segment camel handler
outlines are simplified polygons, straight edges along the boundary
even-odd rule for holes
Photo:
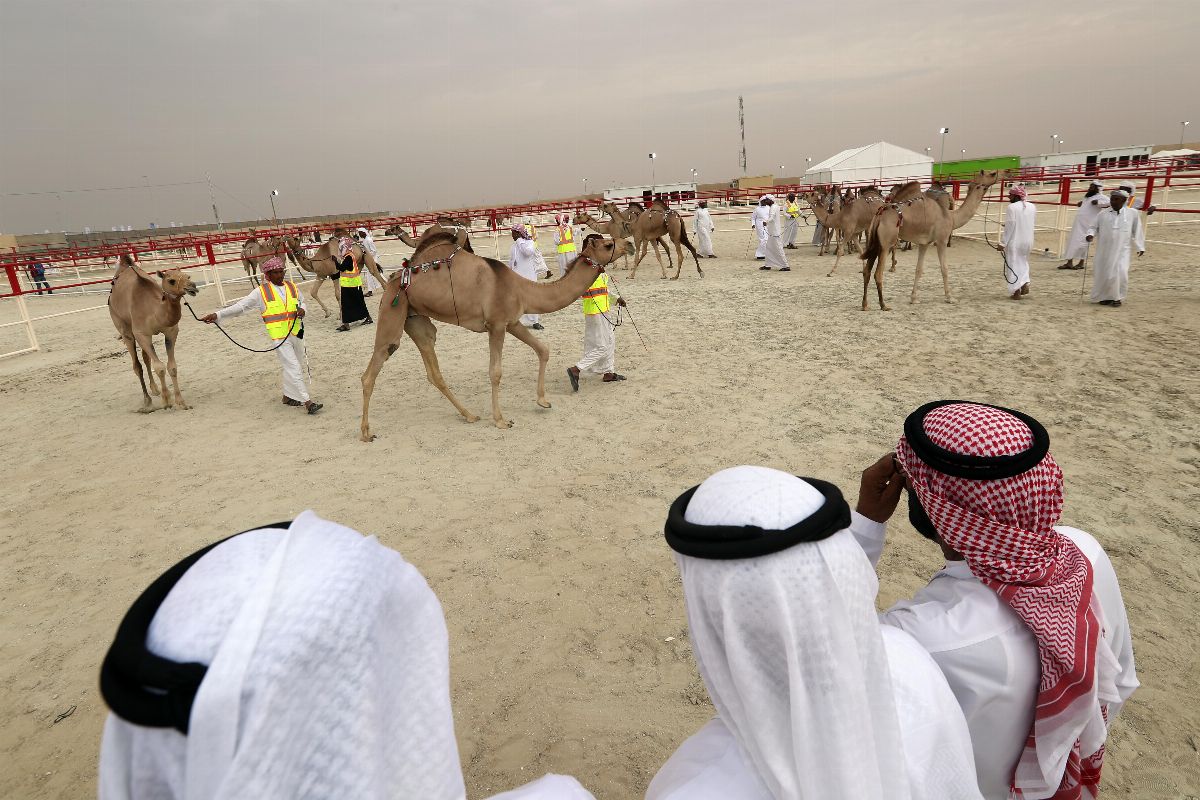
[[[303,340],[304,332],[302,320],[306,313],[306,305],[300,289],[293,283],[284,279],[285,268],[282,258],[275,256],[262,263],[261,269],[266,279],[243,299],[217,312],[208,314],[201,318],[202,323],[212,324],[238,316],[248,311],[258,311],[261,315],[268,335],[276,344],[285,339],[274,351],[282,367],[283,393],[283,405],[304,407],[311,416],[324,407],[311,399],[307,390],[304,371],[306,356]]]
[[[566,214],[556,215],[555,243],[557,248],[557,259],[560,278],[565,276],[568,266],[577,256],[577,250],[574,237],[574,231]]]
[[[515,224],[510,228],[513,241],[510,250],[508,266],[520,276],[534,282],[538,280],[539,273],[545,266],[543,257],[530,237],[528,225]],[[540,322],[540,314],[523,314],[519,320],[522,325],[533,330],[543,330],[544,326]]]
[[[363,227],[357,228],[358,239],[365,252],[370,254],[382,271],[382,267],[379,263],[378,250],[368,230]],[[375,291],[380,291],[383,287],[369,269],[364,271],[363,277],[364,281],[364,293],[366,297],[371,297]]]
[[[698,202],[694,218],[694,231],[697,241],[697,249],[700,256],[708,258],[717,258],[713,249],[712,234],[715,229],[710,213],[707,208],[707,200],[702,200]]]
[[[342,324],[334,330],[341,332],[349,331],[349,323],[361,321],[364,326],[374,324],[366,305],[362,281],[363,263],[355,259],[353,239],[344,235],[339,237],[337,264],[339,276],[340,303]]]
[[[763,212],[761,227],[763,239],[762,250],[766,262],[758,269],[763,270],[791,271],[781,243],[781,235],[780,214],[773,195],[767,194],[762,197],[760,201],[759,210]]]
[[[796,196],[792,191],[786,194],[787,204],[785,207],[786,223],[783,235],[784,245],[785,249],[797,249],[795,243],[798,232],[800,217],[800,208],[796,200]]]
[[[601,272],[581,298],[585,322],[584,339],[584,354],[580,361],[566,370],[574,392],[578,391],[581,372],[585,371],[601,374],[603,382],[625,381],[626,377],[615,372],[615,324],[609,321],[607,314],[610,309],[609,279],[606,272]],[[624,299],[617,293],[616,304],[620,307],[626,307]],[[592,238],[603,238],[596,234],[590,234],[584,241],[584,249]]]

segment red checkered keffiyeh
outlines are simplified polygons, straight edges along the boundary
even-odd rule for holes
[[[1063,508],[1063,474],[1049,453],[1031,468],[1012,477],[984,480],[951,476],[922,461],[906,436],[900,440],[895,452],[910,484],[944,543],[964,556],[973,574],[1007,603],[1033,632],[1039,648],[1041,676],[1033,727],[1011,782],[1016,797],[1026,792],[1056,800],[1081,799],[1084,787],[1097,794],[1103,754],[1103,735],[1097,740],[1094,720],[1106,712],[1098,697],[1097,648],[1102,642],[1102,613],[1092,593],[1093,572],[1090,562],[1072,541],[1054,530]],[[1032,449],[1035,436],[1027,423],[1003,409],[969,403],[937,405],[924,415],[922,429],[931,444],[951,455],[981,457],[1012,456]],[[1044,767],[1060,762],[1063,748],[1072,747],[1059,787],[1047,786]],[[1090,743],[1082,753],[1080,736]]]

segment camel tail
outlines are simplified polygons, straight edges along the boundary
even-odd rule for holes
[[[867,239],[867,245],[860,257],[866,262],[866,268],[869,269],[873,267],[875,263],[882,255],[882,248],[879,233],[879,227],[880,217],[877,217],[872,220],[868,230]]]

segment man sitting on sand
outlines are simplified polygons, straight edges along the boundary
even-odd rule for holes
[[[449,687],[448,634],[440,603],[418,570],[377,540],[304,511],[296,520],[238,534],[192,554],[159,577],[135,602],[121,624],[101,669],[100,689],[111,710],[100,745],[99,800],[239,800],[243,798],[420,798],[424,800],[463,800],[465,791],[454,730]],[[595,800],[574,778],[550,775],[494,800]]]
[[[905,632],[879,624],[874,604],[879,584],[870,563],[849,530],[850,509],[834,485],[762,467],[741,466],[720,471],[678,498],[671,506],[664,529],[682,578],[691,642],[701,675],[718,715],[680,746],[650,783],[646,800],[767,800],[789,798],[876,800],[961,800],[979,798],[966,725],[952,693],[931,657]]]
[[[986,800],[1007,800],[1014,795],[1029,799],[1080,800],[1097,794],[1108,726],[1138,685],[1127,617],[1114,569],[1099,542],[1081,530],[1058,525],[1063,504],[1063,474],[1049,452],[1049,434],[1036,420],[1014,411],[977,403],[941,401],[924,405],[907,418],[897,449],[863,472],[859,506],[850,529],[876,565],[884,547],[885,528],[903,489],[907,489],[910,523],[923,535],[939,545],[948,562],[927,586],[881,615],[883,621],[912,635],[933,656],[962,707],[970,730],[980,787]]]

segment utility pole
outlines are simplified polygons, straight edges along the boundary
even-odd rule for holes
[[[739,95],[738,102],[738,109],[741,140],[740,165],[744,176],[747,170],[747,158],[745,134],[744,111],[743,97]]]
[[[215,220],[217,225],[218,232],[223,232],[223,227],[215,200],[215,196],[213,191],[213,187],[210,176],[207,172],[205,175]]]

